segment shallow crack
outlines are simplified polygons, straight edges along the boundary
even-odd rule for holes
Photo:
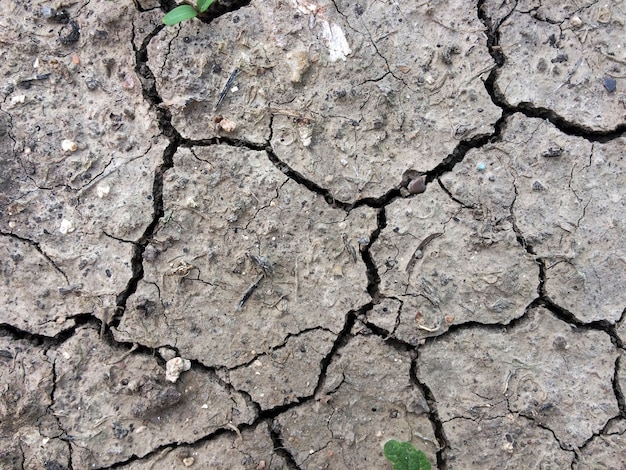
[[[68,433],[63,427],[60,420],[57,415],[53,412],[52,408],[55,403],[55,398],[58,381],[56,367],[56,357],[51,363],[52,385],[50,395],[51,404],[47,408],[47,412],[53,416],[56,423],[61,433],[61,435],[57,437],[66,444],[68,453],[68,467],[70,470],[73,468],[72,463],[72,447],[71,442],[67,439]],[[44,352],[44,355],[49,359],[48,353],[52,348],[48,347]]]
[[[4,236],[18,240],[27,244],[34,248],[41,256],[45,258],[48,263],[52,266],[55,271],[62,275],[68,285],[70,284],[69,279],[65,273],[56,264],[53,259],[51,259],[41,247],[40,243],[21,236],[17,235],[13,233],[8,233],[0,231],[0,236]]]
[[[289,333],[286,335],[281,343],[271,347],[272,348],[265,352],[260,352],[252,357],[249,361],[246,362],[227,369],[229,372],[248,367],[252,365],[255,361],[262,357],[267,356],[271,356],[272,353],[277,352],[286,347],[290,339],[295,338],[310,332],[319,331],[324,331],[329,333],[334,334],[330,329],[319,326],[308,328],[299,331],[295,333]],[[301,397],[297,397],[299,401]]]

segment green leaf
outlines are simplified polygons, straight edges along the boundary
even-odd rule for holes
[[[431,465],[423,451],[414,449],[416,448],[410,442],[399,442],[395,440],[390,440],[384,444],[384,455],[393,465],[394,470],[431,470]]]
[[[198,12],[202,13],[206,11],[215,0],[197,0],[197,8]]]
[[[167,25],[173,25],[192,18],[196,17],[198,13],[195,8],[189,5],[180,5],[173,9],[165,15],[163,19],[163,23]]]

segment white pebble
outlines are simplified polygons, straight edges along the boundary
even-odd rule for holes
[[[74,231],[75,231],[75,227],[73,223],[73,222],[67,219],[63,219],[59,228],[60,229],[58,229],[60,233],[65,235]]]
[[[583,22],[580,17],[576,16],[572,16],[574,17],[570,18],[570,22],[573,28],[577,28],[581,26],[582,26]]]
[[[97,196],[102,199],[109,195],[110,190],[110,186],[105,184],[106,185],[99,185],[96,189]]]
[[[158,351],[161,356],[165,361],[169,361],[172,359],[176,358],[176,351],[170,348],[164,347],[162,347],[158,349]]]
[[[219,126],[224,132],[229,133],[233,132],[236,128],[237,126],[235,122],[229,119],[225,118],[219,122]]]
[[[19,104],[23,104],[25,101],[25,95],[16,95],[12,97],[10,101],[12,105]]]
[[[177,357],[166,362],[166,380],[172,382],[176,382],[182,372],[190,370],[191,366],[190,360]]]
[[[73,152],[77,150],[77,146],[76,142],[74,142],[68,139],[66,139],[62,141],[61,146],[64,152]]]

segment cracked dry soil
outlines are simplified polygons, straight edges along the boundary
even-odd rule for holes
[[[624,356],[626,292],[626,194],[626,2],[489,1],[219,0],[203,17],[172,28],[159,23],[173,0],[82,0],[71,2],[6,0],[0,18],[0,279],[0,469],[339,469],[390,468],[381,451],[388,438],[412,441],[440,469],[624,469],[626,420]],[[191,361],[175,382],[166,379],[166,363],[176,357]]]

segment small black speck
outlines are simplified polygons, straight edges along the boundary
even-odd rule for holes
[[[534,183],[533,181],[532,190],[535,191],[541,191],[545,190],[545,188],[539,181],[535,181]]]
[[[551,62],[554,63],[560,63],[567,62],[568,60],[568,55],[564,53],[560,54],[558,54],[555,58],[551,59]]]
[[[240,18],[239,16],[238,16],[234,16],[233,19],[233,23],[237,24],[238,22],[239,24]]]
[[[191,38],[187,36],[186,36],[183,38],[183,42],[188,44],[189,43],[191,42]]]
[[[111,278],[112,274],[110,270],[108,268],[107,270],[106,268],[105,273],[108,278]]]

